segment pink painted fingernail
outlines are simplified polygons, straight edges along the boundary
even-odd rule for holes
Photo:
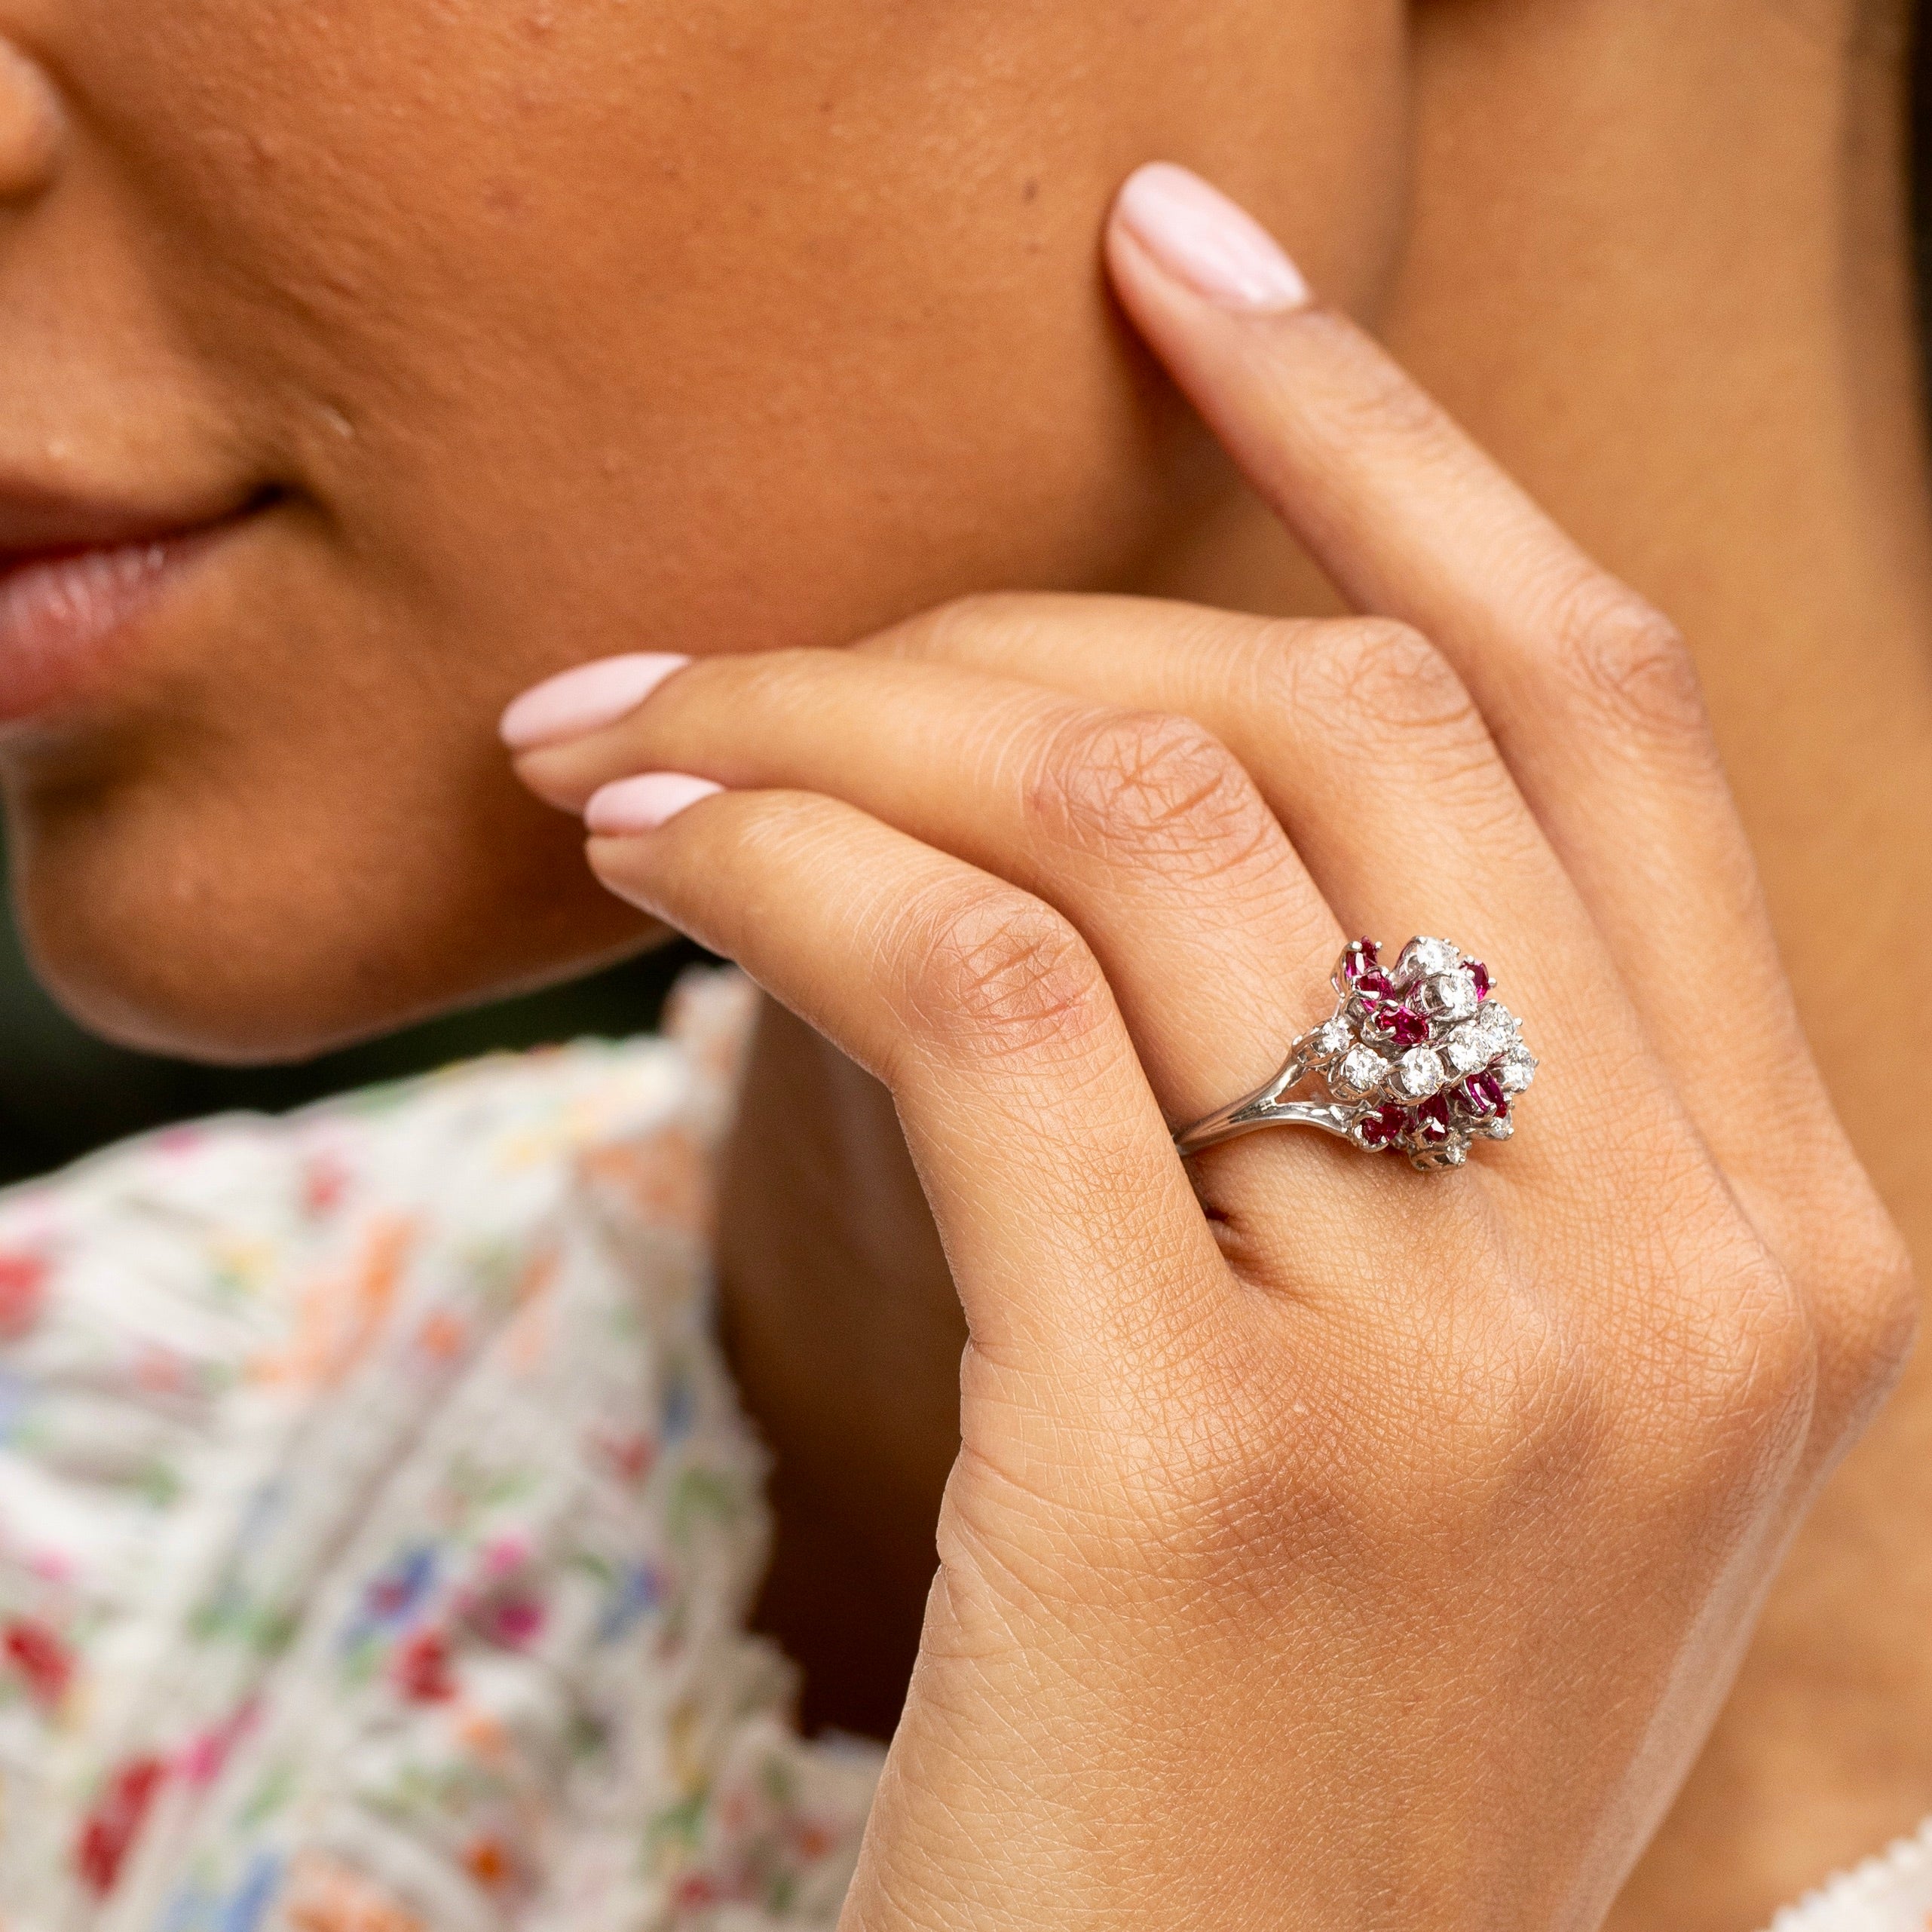
[[[597,835],[622,836],[657,828],[692,804],[724,789],[716,782],[684,773],[662,772],[641,774],[608,784],[592,795],[583,814],[589,830]]]
[[[1196,173],[1170,163],[1145,165],[1129,178],[1116,198],[1116,216],[1165,271],[1205,299],[1224,308],[1261,313],[1282,312],[1306,305],[1311,293],[1303,277],[1272,236],[1245,211]]]
[[[521,752],[586,734],[617,722],[641,704],[666,678],[692,661],[687,655],[639,652],[612,657],[573,668],[537,684],[515,699],[502,714],[498,730],[505,745]]]

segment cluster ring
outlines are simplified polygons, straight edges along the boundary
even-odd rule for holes
[[[1507,1140],[1514,1131],[1514,1103],[1530,1085],[1539,1062],[1523,1042],[1520,1021],[1498,1000],[1487,966],[1444,939],[1412,938],[1386,969],[1374,941],[1361,938],[1346,948],[1331,977],[1337,1000],[1333,1015],[1296,1040],[1279,1072],[1256,1092],[1176,1134],[1175,1144],[1184,1156],[1262,1128],[1311,1126],[1347,1141],[1361,1152],[1404,1153],[1419,1171],[1461,1167],[1476,1139]],[[1289,1095],[1309,1080],[1318,1080],[1325,1098],[1293,1099]]]

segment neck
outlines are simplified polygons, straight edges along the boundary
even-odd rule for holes
[[[1908,240],[1901,63],[1854,35],[1837,8],[1727,4],[1664,10],[1629,0],[1570,0],[1564,6],[1450,7],[1425,18],[1419,60],[1421,151],[1414,244],[1386,319],[1396,348],[1584,544],[1676,618],[1696,649],[1717,727],[1778,902],[1811,898],[1805,831],[1826,815],[1792,807],[1839,794],[1886,749],[1921,742],[1932,712],[1932,663],[1924,648],[1932,605],[1932,503],[1927,497]]]

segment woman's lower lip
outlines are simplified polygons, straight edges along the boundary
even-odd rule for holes
[[[0,561],[0,722],[22,719],[83,693],[138,618],[169,590],[184,570],[232,525],[225,525],[148,539]]]

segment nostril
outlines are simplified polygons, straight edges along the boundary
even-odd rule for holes
[[[65,118],[59,96],[41,68],[14,44],[0,38],[0,200],[19,200],[42,192],[55,172],[65,131]]]

